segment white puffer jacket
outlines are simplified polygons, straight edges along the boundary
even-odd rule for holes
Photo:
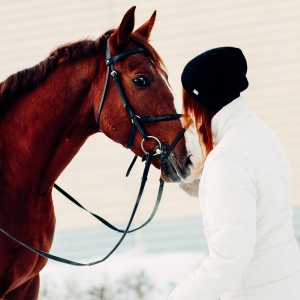
[[[172,292],[167,300],[300,300],[300,257],[299,248],[294,236],[292,223],[291,188],[290,168],[285,154],[280,142],[271,130],[263,123],[251,114],[244,100],[239,97],[219,111],[214,117],[212,123],[212,128],[215,140],[215,149],[207,156],[199,187],[199,197],[203,216],[204,228],[209,250],[209,254],[202,262],[199,268],[194,272]]]

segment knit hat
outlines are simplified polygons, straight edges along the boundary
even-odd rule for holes
[[[233,47],[221,47],[219,48],[211,49],[197,56],[187,63],[182,73],[181,78],[182,85],[186,92],[204,107],[213,111],[217,112],[223,107],[240,96],[240,92],[244,91],[248,86],[248,81],[246,77],[247,67],[247,62],[241,50]]]

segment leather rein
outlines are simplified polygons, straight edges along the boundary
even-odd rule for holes
[[[53,186],[68,199],[82,209],[90,214],[109,228],[122,234],[119,240],[109,253],[99,260],[87,263],[82,263],[66,259],[35,248],[21,241],[8,233],[8,232],[1,228],[0,231],[21,245],[35,253],[48,259],[75,266],[90,266],[98,264],[106,260],[117,249],[124,239],[127,234],[138,230],[147,225],[153,218],[159,206],[163,192],[164,182],[161,177],[155,205],[149,218],[141,225],[133,229],[130,228],[139,205],[147,179],[153,156],[159,155],[162,162],[166,160],[177,143],[183,136],[187,128],[182,128],[170,146],[163,150],[162,144],[157,137],[148,135],[144,129],[141,123],[152,122],[156,122],[174,120],[181,118],[183,114],[169,114],[157,116],[139,116],[135,114],[123,90],[118,74],[114,68],[114,63],[127,57],[136,54],[144,52],[143,48],[137,48],[112,56],[111,55],[108,38],[106,46],[106,61],[107,70],[105,83],[98,110],[96,120],[100,129],[100,117],[104,102],[109,81],[109,74],[111,75],[117,87],[124,107],[128,113],[132,123],[132,128],[127,145],[127,149],[131,147],[135,136],[136,129],[139,131],[143,138],[141,143],[141,147],[144,153],[142,160],[145,161],[145,165],[137,198],[127,225],[125,229],[120,229],[114,226],[103,218],[89,211],[70,195],[56,184]],[[158,144],[154,152],[146,152],[143,146],[144,141],[151,139],[157,140]],[[125,175],[128,176],[137,158],[136,154]]]

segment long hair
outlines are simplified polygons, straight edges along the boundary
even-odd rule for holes
[[[191,96],[186,92],[183,87],[183,107],[184,121],[186,125],[191,117],[193,118],[199,138],[200,142],[203,144],[205,152],[204,154],[205,158],[206,158],[213,148],[213,137],[211,127],[211,123],[212,119],[215,114],[215,112],[205,108],[200,104]]]

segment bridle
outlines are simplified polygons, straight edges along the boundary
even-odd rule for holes
[[[137,128],[143,138],[141,145],[141,147],[145,155],[148,155],[143,146],[144,141],[150,139],[155,139],[158,144],[158,148],[156,148],[156,153],[153,155],[161,155],[164,157],[162,148],[161,143],[158,138],[152,136],[148,136],[142,125],[144,123],[149,123],[174,120],[181,118],[183,114],[170,114],[155,116],[140,116],[135,113],[127,98],[122,86],[119,76],[114,67],[114,63],[127,57],[136,54],[141,53],[146,51],[142,48],[137,48],[123,52],[112,57],[110,51],[109,38],[106,43],[106,61],[105,61],[107,69],[106,74],[106,78],[97,114],[96,121],[100,129],[100,118],[102,110],[104,103],[109,81],[109,75],[111,75],[117,87],[123,106],[126,110],[129,116],[132,123],[132,127],[131,131],[127,145],[127,148],[131,148]],[[172,143],[167,151],[167,157],[170,153],[176,144],[183,135],[185,131],[181,134],[174,144]]]
[[[128,100],[123,90],[118,74],[114,68],[114,63],[127,57],[136,54],[144,52],[143,48],[137,48],[123,52],[114,56],[111,56],[108,38],[106,45],[106,63],[107,69],[106,78],[96,118],[96,121],[100,129],[100,119],[101,113],[105,100],[109,79],[109,75],[111,75],[116,85],[124,107],[128,113],[132,124],[131,132],[128,140],[127,147],[130,148],[133,142],[136,130],[137,128],[143,138],[140,146],[144,154],[142,161],[145,161],[145,166],[138,195],[134,207],[127,225],[125,229],[119,229],[117,228],[101,217],[89,211],[70,195],[56,184],[53,186],[67,198],[82,209],[89,213],[105,225],[115,231],[122,233],[122,236],[110,252],[102,259],[88,263],[80,263],[56,256],[33,247],[19,240],[0,227],[0,231],[21,245],[41,256],[53,260],[75,266],[90,266],[98,264],[104,261],[117,249],[124,239],[127,233],[131,233],[140,229],[149,223],[153,218],[159,206],[162,195],[164,185],[164,181],[160,177],[160,184],[155,205],[151,214],[147,221],[136,228],[130,230],[131,226],[142,196],[153,157],[159,155],[162,163],[163,162],[168,159],[169,156],[174,147],[183,136],[187,128],[192,123],[188,123],[185,127],[181,129],[171,145],[164,149],[160,141],[157,137],[153,136],[147,134],[142,125],[143,123],[167,121],[179,119],[184,115],[180,114],[169,114],[157,116],[139,116],[135,113]],[[156,148],[154,153],[145,151],[144,146],[144,142],[150,139],[155,139],[158,145]],[[136,154],[125,175],[128,176],[137,158]]]

